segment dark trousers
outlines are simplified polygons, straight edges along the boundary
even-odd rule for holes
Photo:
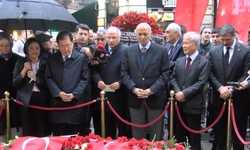
[[[118,128],[118,137],[125,136],[127,136],[127,125],[118,119],[113,113],[114,112],[107,112],[109,111],[105,112],[105,135],[107,138],[109,135],[112,139],[116,139],[117,137],[116,138],[117,133],[116,132]],[[93,120],[94,124],[95,134],[100,135],[101,135],[101,111],[94,111],[93,114]],[[127,117],[127,111],[117,111],[118,115],[119,114],[125,121]]]
[[[145,100],[143,100],[143,102],[142,106],[138,109],[136,109],[129,107],[130,114],[131,120],[132,123],[142,125],[149,123],[153,121],[160,116],[164,109],[153,109],[149,108]],[[148,127],[149,133],[149,139],[147,140],[152,141],[154,138],[155,135],[155,141],[161,141],[163,137],[163,126],[164,118],[162,117],[156,122]],[[133,137],[137,139],[137,140],[146,139],[147,129],[146,127],[136,127],[132,126],[132,133]]]
[[[176,112],[175,114],[175,129],[174,127],[175,132],[175,136],[177,140],[178,143],[183,142],[187,142],[186,136],[187,138],[188,136],[191,147],[191,150],[200,150],[201,148],[201,134],[197,134],[190,132],[183,127],[178,118]],[[180,107],[179,110],[180,114],[182,118],[182,119],[186,125],[190,128],[194,130],[200,130],[201,116],[201,114],[188,114],[184,112]]]
[[[54,128],[53,135],[56,136],[67,135],[78,134],[82,136],[85,136],[86,135],[85,131],[86,133],[86,124],[73,124],[61,123],[57,123],[59,124],[54,124]]]
[[[214,127],[215,139],[219,150],[226,150],[226,148],[227,140],[226,142],[227,136],[227,121],[228,111],[227,107],[228,107],[226,104],[226,108],[221,118],[218,122]],[[246,136],[247,115],[246,111],[243,105],[235,102],[234,104],[235,116],[236,124],[239,132],[242,138],[245,140]],[[232,135],[233,139],[233,149],[236,150],[244,150],[244,146],[240,141],[235,133],[233,126],[231,126]],[[213,114],[215,118],[214,118],[215,120],[218,116],[221,110],[221,107],[220,109],[216,108],[218,109],[213,109]]]
[[[23,136],[34,136],[41,137],[50,135],[52,132],[52,126],[49,122],[49,111],[42,110],[26,107],[28,108],[21,107],[22,120],[23,130]],[[40,98],[42,97],[42,93],[38,92],[33,92],[29,103],[31,105],[48,107],[50,105],[45,103],[44,104],[44,99]]]

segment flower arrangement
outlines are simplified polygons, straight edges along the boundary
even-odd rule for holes
[[[124,14],[119,16],[114,20],[111,22],[110,26],[117,26],[122,31],[134,31],[139,23],[146,22],[151,26],[152,33],[157,34],[163,35],[162,30],[161,31],[160,27],[154,18],[147,16],[149,15],[145,13],[129,12],[125,12]]]
[[[111,140],[113,139],[109,137],[105,139],[103,139],[98,135],[93,134],[95,133],[91,133],[87,136],[83,137],[84,136],[79,136],[68,138],[68,140],[64,141],[62,148],[62,150],[86,150],[105,149],[109,150],[116,149],[124,149],[133,150],[131,149],[138,150],[186,150],[190,147],[187,146],[186,148],[182,145],[176,143],[176,140],[170,140],[166,142],[162,141],[153,141],[151,142],[144,139],[140,140],[136,140],[135,138],[128,140],[126,136],[120,137],[119,136],[117,140]]]

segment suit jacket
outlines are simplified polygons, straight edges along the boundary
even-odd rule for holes
[[[121,76],[121,63],[124,56],[124,51],[125,47],[120,43],[119,43],[112,54],[110,60],[106,63],[99,64],[96,68],[93,69],[93,77],[92,75],[96,88],[99,81],[103,81],[106,85],[109,85],[115,82],[117,82],[120,84],[120,88],[114,92],[106,92],[105,95],[108,99],[114,109],[118,111],[127,110],[126,93],[126,88],[123,83],[122,85]],[[106,43],[104,51],[105,53],[109,53],[108,46]],[[100,110],[100,105],[95,105],[98,110]],[[107,107],[106,106],[105,111],[109,111],[111,110]],[[100,93],[101,89],[98,89],[98,93]],[[99,104],[99,102],[96,103]]]
[[[234,53],[231,59],[229,66],[228,72],[226,72],[223,66],[224,57],[223,46],[222,44],[214,47],[210,50],[209,54],[210,70],[210,74],[209,81],[213,87],[213,98],[211,102],[212,106],[220,108],[221,107],[224,101],[224,100],[220,98],[220,94],[217,90],[222,86],[226,86],[228,81],[241,82],[248,76],[247,71],[250,70],[250,48],[245,45],[238,42],[236,42],[234,49]],[[238,91],[236,89],[233,95],[234,101],[237,103],[241,103],[246,96],[245,97],[244,91]]]
[[[152,109],[160,109],[164,108],[167,101],[166,90],[166,83],[169,78],[169,61],[168,56],[167,49],[160,45],[152,42],[148,50],[148,54],[144,64],[144,68],[142,68],[142,62],[140,53],[139,44],[134,44],[130,46],[125,49],[124,58],[122,62],[121,76],[123,84],[127,87],[128,91],[128,106],[136,109],[140,108],[143,102],[143,99],[139,99],[131,90],[135,87],[140,88],[144,90],[150,88],[154,95],[150,95],[146,100],[147,105]]]
[[[28,58],[20,58],[16,63],[13,73],[13,86],[14,86],[18,89],[16,99],[22,101],[25,107],[29,106],[28,105],[32,94],[32,90],[35,82],[39,90],[42,94],[43,95],[42,99],[45,101],[41,104],[44,104],[44,106],[48,106],[49,104],[49,91],[46,83],[44,77],[45,71],[46,61],[41,58],[40,59],[39,68],[36,75],[36,81],[32,81],[30,84],[30,79],[27,75],[27,74],[23,77],[22,78],[21,71],[23,70],[25,61],[26,62],[28,62]]]
[[[173,85],[173,89],[176,93],[182,91],[185,96],[186,101],[183,103],[184,102],[179,102],[180,105],[183,105],[183,109],[185,113],[192,114],[200,114],[202,113],[203,99],[203,95],[202,91],[208,79],[209,75],[209,63],[207,59],[203,57],[199,54],[195,59],[189,68],[185,76],[186,58],[187,57],[183,57],[177,60],[172,74],[171,77],[171,84]]]
[[[173,49],[172,53],[169,58],[170,66],[170,67],[171,73],[173,69],[176,61],[178,58],[185,56],[185,55],[183,51],[182,44],[183,46],[183,39],[184,38],[180,37],[177,43],[176,44],[176,45]],[[165,46],[168,50],[169,51],[172,45],[173,44],[167,43]]]
[[[18,59],[18,58],[22,58],[20,56],[14,53],[12,53],[12,56],[7,60],[5,60],[0,54],[0,98],[4,98],[4,92],[9,90],[10,96],[11,97],[17,98],[16,97],[17,88],[12,85],[13,75],[13,71],[16,63]]]
[[[89,74],[88,65],[86,59],[84,55],[72,49],[72,55],[68,60],[64,62],[61,52],[53,54],[48,57],[46,69],[45,74],[45,78],[50,91],[52,96],[51,99],[51,107],[66,107],[78,105],[84,103],[85,95],[84,95],[87,85],[89,81]],[[62,111],[53,111],[50,120],[53,123],[59,123],[78,124],[82,123],[86,118],[83,118],[84,114],[84,107],[74,109]],[[76,97],[69,102],[64,102],[61,98],[56,96],[62,91],[68,94],[71,93]]]

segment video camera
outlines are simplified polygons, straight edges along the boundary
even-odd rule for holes
[[[95,45],[91,45],[90,44],[89,49],[92,54],[94,58],[90,59],[90,62],[97,61],[99,64],[106,63],[110,60],[110,55],[104,51],[104,45],[102,44],[98,44],[97,46]],[[91,64],[93,65],[92,62]]]

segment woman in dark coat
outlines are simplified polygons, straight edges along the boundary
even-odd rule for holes
[[[26,106],[31,105],[49,107],[50,93],[48,89],[47,85],[44,79],[44,77],[46,62],[40,57],[40,52],[41,48],[39,44],[35,38],[29,38],[26,42],[24,47],[24,51],[27,56],[26,58],[22,58],[18,60],[15,66],[13,80],[13,85],[18,88],[17,95],[16,99],[23,102],[24,106],[22,112],[21,111],[22,116],[23,130],[23,136],[36,136],[40,137],[50,135],[51,133],[51,127],[49,123],[49,113],[48,111],[31,108]]]
[[[10,99],[11,97],[15,98],[16,96],[17,89],[13,86],[12,85],[13,72],[15,65],[16,61],[18,60],[19,56],[14,53],[13,54],[11,50],[12,48],[12,40],[11,36],[7,33],[5,32],[1,32],[0,35],[0,99],[5,98],[4,93],[7,90],[10,94]],[[20,117],[18,111],[20,107],[19,105],[12,101],[10,101],[10,123],[11,127],[19,127],[20,125]],[[5,133],[6,121],[6,117],[5,110],[3,110],[2,114],[0,117],[0,135],[6,134]]]

